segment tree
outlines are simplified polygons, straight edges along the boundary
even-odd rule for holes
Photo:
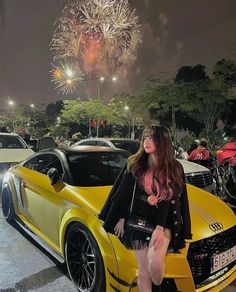
[[[187,103],[185,106],[185,110],[189,112],[187,113],[191,116],[198,122],[203,122],[205,131],[206,137],[209,141],[212,141],[214,137],[214,131],[218,120],[224,110],[227,98],[228,89],[226,84],[217,80],[212,80],[206,81],[201,81],[195,82],[191,82],[188,84],[188,101],[191,106],[189,107]]]
[[[213,74],[215,78],[224,82],[231,88],[235,86],[236,86],[236,62],[232,60],[228,60],[222,59],[223,60],[219,60],[216,64],[213,71]]]
[[[162,120],[164,125],[170,126],[167,121],[162,118],[167,115],[171,114],[171,125],[174,137],[176,135],[176,131],[177,127],[176,122],[176,112],[181,110],[186,102],[186,89],[183,83],[175,83],[172,81],[167,80],[164,84],[160,84],[158,79],[153,78],[148,80],[147,80],[144,93],[142,97],[143,102],[145,102],[147,107],[150,111],[151,117],[160,120]]]
[[[235,88],[234,88],[236,84],[236,62],[232,60],[228,60],[222,59],[217,62],[214,68],[213,73],[213,75],[217,81],[218,80],[227,84],[229,88],[228,97],[225,109],[221,114],[221,118],[224,122],[225,128],[228,132],[231,132],[231,128],[236,125],[236,114],[235,116],[236,108],[236,97]]]
[[[195,66],[182,66],[178,71],[175,78],[175,83],[191,82],[196,81],[205,80],[209,80],[209,78],[206,73],[205,70],[205,66],[201,64],[199,64]]]
[[[63,110],[61,111],[61,115],[62,121],[70,122],[74,122],[86,125],[88,125],[89,131],[88,135],[91,135],[91,126],[90,121],[92,120],[96,121],[96,135],[98,135],[100,126],[102,121],[107,120],[109,123],[116,122],[119,118],[118,110],[114,101],[111,101],[108,105],[104,105],[101,100],[88,100],[84,101],[80,100],[65,100]]]

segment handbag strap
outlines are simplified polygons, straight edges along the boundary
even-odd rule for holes
[[[136,179],[135,181],[133,191],[131,204],[130,209],[130,215],[131,213],[133,208],[134,198],[135,193],[136,189],[137,181],[136,183]]]

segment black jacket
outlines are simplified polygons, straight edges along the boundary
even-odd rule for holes
[[[184,239],[192,239],[191,229],[191,225],[187,192],[185,182],[181,194],[177,193],[169,200],[162,201],[157,204],[158,208],[158,214],[156,220],[156,224],[165,227],[168,220],[168,228],[171,219],[171,224],[172,244],[175,250],[182,248],[185,244]],[[105,222],[103,226],[106,231],[114,234],[114,228],[120,218],[127,218],[128,213],[131,203],[135,179],[131,172],[125,167],[118,176],[108,197],[98,217]],[[140,191],[138,184],[137,185],[136,191]]]

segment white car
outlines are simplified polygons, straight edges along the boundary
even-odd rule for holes
[[[12,164],[21,162],[33,154],[34,154],[34,152],[18,134],[12,133],[1,133],[0,131],[0,186],[1,188],[2,179],[5,173]]]
[[[177,159],[182,165],[184,169],[186,180],[189,183],[195,186],[203,189],[211,193],[215,193],[216,186],[211,171],[207,168],[198,164],[182,159]],[[120,148],[126,150],[132,154],[136,153],[139,148],[140,142],[136,140],[119,138],[90,138],[88,139],[84,139],[77,142],[72,146],[84,145],[101,146],[106,146],[110,147],[114,149]]]

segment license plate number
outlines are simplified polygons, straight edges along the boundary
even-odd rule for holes
[[[212,259],[211,273],[213,273],[223,268],[236,259],[236,246],[234,246],[234,247],[226,251],[219,254],[215,255]]]

